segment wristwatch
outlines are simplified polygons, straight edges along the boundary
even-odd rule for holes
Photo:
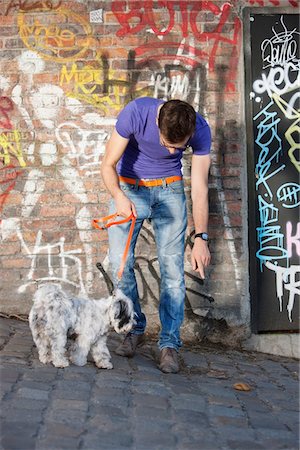
[[[201,233],[199,233],[195,234],[194,239],[198,237],[202,239],[203,240],[208,242],[209,240],[208,234],[205,232]]]

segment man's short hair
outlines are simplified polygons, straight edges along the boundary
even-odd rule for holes
[[[193,107],[185,101],[172,99],[164,103],[159,112],[158,121],[158,125],[161,133],[168,142],[175,144],[181,142],[186,138],[191,136],[195,130],[196,120],[196,113]]]

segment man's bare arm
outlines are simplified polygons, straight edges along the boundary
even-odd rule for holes
[[[117,164],[124,152],[128,143],[129,139],[124,138],[118,134],[116,130],[114,130],[106,145],[106,150],[102,161],[101,170],[102,178],[106,187],[114,199],[115,201],[117,215],[128,217],[132,212],[136,217],[136,210],[134,205],[127,197],[120,188],[118,176],[116,169]]]
[[[191,182],[192,188],[191,197],[192,195],[192,207],[195,233],[208,232],[208,217],[209,213],[208,208],[208,178],[211,160],[209,155],[193,155],[192,160]],[[191,259],[193,270],[198,271],[201,278],[205,279],[205,269],[210,263],[211,257],[207,242],[200,238],[196,238],[194,244],[192,251]]]

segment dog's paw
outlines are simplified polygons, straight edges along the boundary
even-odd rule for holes
[[[97,363],[96,361],[96,366],[101,369],[101,368],[104,369],[113,369],[113,364],[109,361],[98,361]]]
[[[62,368],[67,367],[69,366],[69,362],[68,359],[64,358],[60,359],[57,359],[53,360],[53,365],[58,368]]]
[[[51,362],[51,358],[46,356],[39,356],[39,360],[42,364],[46,364]]]

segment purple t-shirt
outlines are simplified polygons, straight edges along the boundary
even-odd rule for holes
[[[118,116],[116,125],[116,129],[119,135],[129,140],[128,144],[123,155],[118,164],[117,169],[119,175],[132,178],[158,178],[178,175],[182,175],[182,168],[181,159],[184,150],[177,149],[174,154],[170,154],[166,147],[160,144],[159,128],[156,121],[158,108],[165,101],[148,97],[143,97],[132,101],[125,106]],[[207,123],[201,115],[196,113],[196,126],[195,131],[189,141],[189,145],[193,148],[193,154],[200,155],[205,155],[210,153],[211,139],[210,129]]]

